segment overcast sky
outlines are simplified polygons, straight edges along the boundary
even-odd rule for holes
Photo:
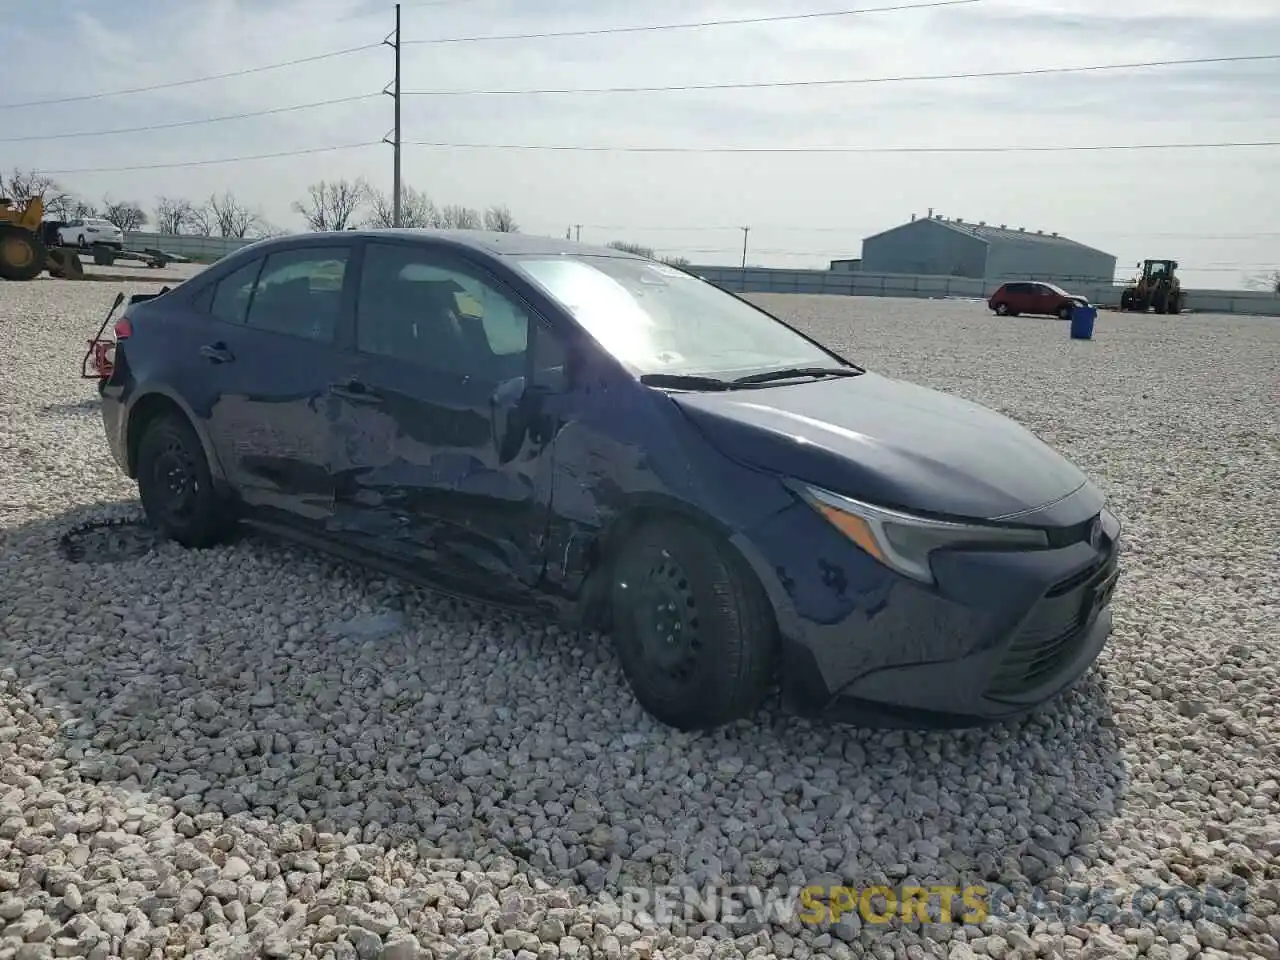
[[[632,240],[703,263],[735,263],[741,257],[742,225],[750,225],[750,263],[815,267],[859,252],[860,240],[932,207],[941,214],[1060,233],[1118,255],[1121,271],[1140,258],[1177,258],[1191,285],[1232,287],[1280,263],[1280,148],[989,154],[654,154],[404,146],[404,179],[439,203],[508,204],[524,231],[563,236],[568,225],[581,224],[583,241]],[[712,147],[984,147],[1280,140],[1280,61],[1074,74],[739,90],[523,96],[406,96],[403,109],[404,140],[442,143]],[[672,85],[966,73],[1188,58],[1280,54],[1280,3],[1274,0],[980,0],[948,7],[741,25],[568,38],[404,45],[404,91]],[[389,189],[392,148],[376,144],[392,127],[392,101],[376,95],[392,77],[392,50],[378,48],[302,65],[150,92],[0,111],[0,166],[66,171],[182,162],[356,144],[355,149],[243,162],[147,170],[58,173],[61,183],[90,198],[136,199],[150,211],[158,194],[199,199],[229,189],[283,229],[304,226],[290,206],[314,180],[361,176]],[[387,0],[46,0],[6,12],[4,104],[141,87],[266,65],[381,41],[393,24]],[[926,0],[501,0],[435,0],[402,4],[405,41],[769,16],[915,3]],[[31,140],[27,138],[194,120],[365,95],[366,100],[252,118],[117,135]]]

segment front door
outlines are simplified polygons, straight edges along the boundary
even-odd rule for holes
[[[534,314],[493,276],[448,250],[388,241],[369,242],[365,247],[355,315],[355,346],[333,390],[332,458],[336,492],[336,512],[330,528],[351,544],[405,561],[443,585],[485,593],[499,600],[517,599],[540,579],[550,497],[550,437],[513,412],[534,370],[530,343],[543,343]]]
[[[218,380],[219,395],[209,415],[212,438],[230,478],[248,508],[264,518],[309,528],[321,527],[333,513],[334,493],[331,468],[327,386],[334,379],[339,331],[351,309],[346,277],[353,247],[348,242],[321,246],[307,245],[274,252],[255,265],[228,275],[214,290],[210,308],[217,320],[200,352]]]

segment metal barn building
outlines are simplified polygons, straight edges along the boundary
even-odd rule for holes
[[[1053,233],[947,219],[930,211],[930,216],[916,219],[863,240],[861,268],[862,272],[962,277],[983,280],[990,284],[1019,279],[1033,279],[1065,285],[1090,281],[1111,283],[1115,275],[1117,257]]]

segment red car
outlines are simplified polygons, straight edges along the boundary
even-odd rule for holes
[[[1003,283],[991,296],[988,301],[989,308],[1000,316],[1016,316],[1020,314],[1029,314],[1055,316],[1069,321],[1074,306],[1089,306],[1087,298],[1069,293],[1053,284],[1026,281]]]

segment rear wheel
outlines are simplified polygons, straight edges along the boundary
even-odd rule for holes
[[[1010,312],[1008,305],[1002,302],[996,305],[995,312],[998,316],[1008,316]]]
[[[750,715],[760,703],[772,675],[777,633],[767,597],[743,560],[726,542],[682,520],[665,519],[648,523],[631,536],[614,564],[611,594],[613,634],[622,668],[638,701],[656,720],[682,730],[707,729]]]
[[[140,496],[148,520],[166,536],[187,547],[207,547],[222,541],[229,534],[233,523],[225,504],[214,487],[209,466],[199,439],[189,422],[178,413],[164,413],[148,423],[139,444],[137,459],[137,479]]]
[[[0,278],[9,281],[26,281],[35,279],[46,267],[47,250],[34,232],[12,225],[0,224]]]

